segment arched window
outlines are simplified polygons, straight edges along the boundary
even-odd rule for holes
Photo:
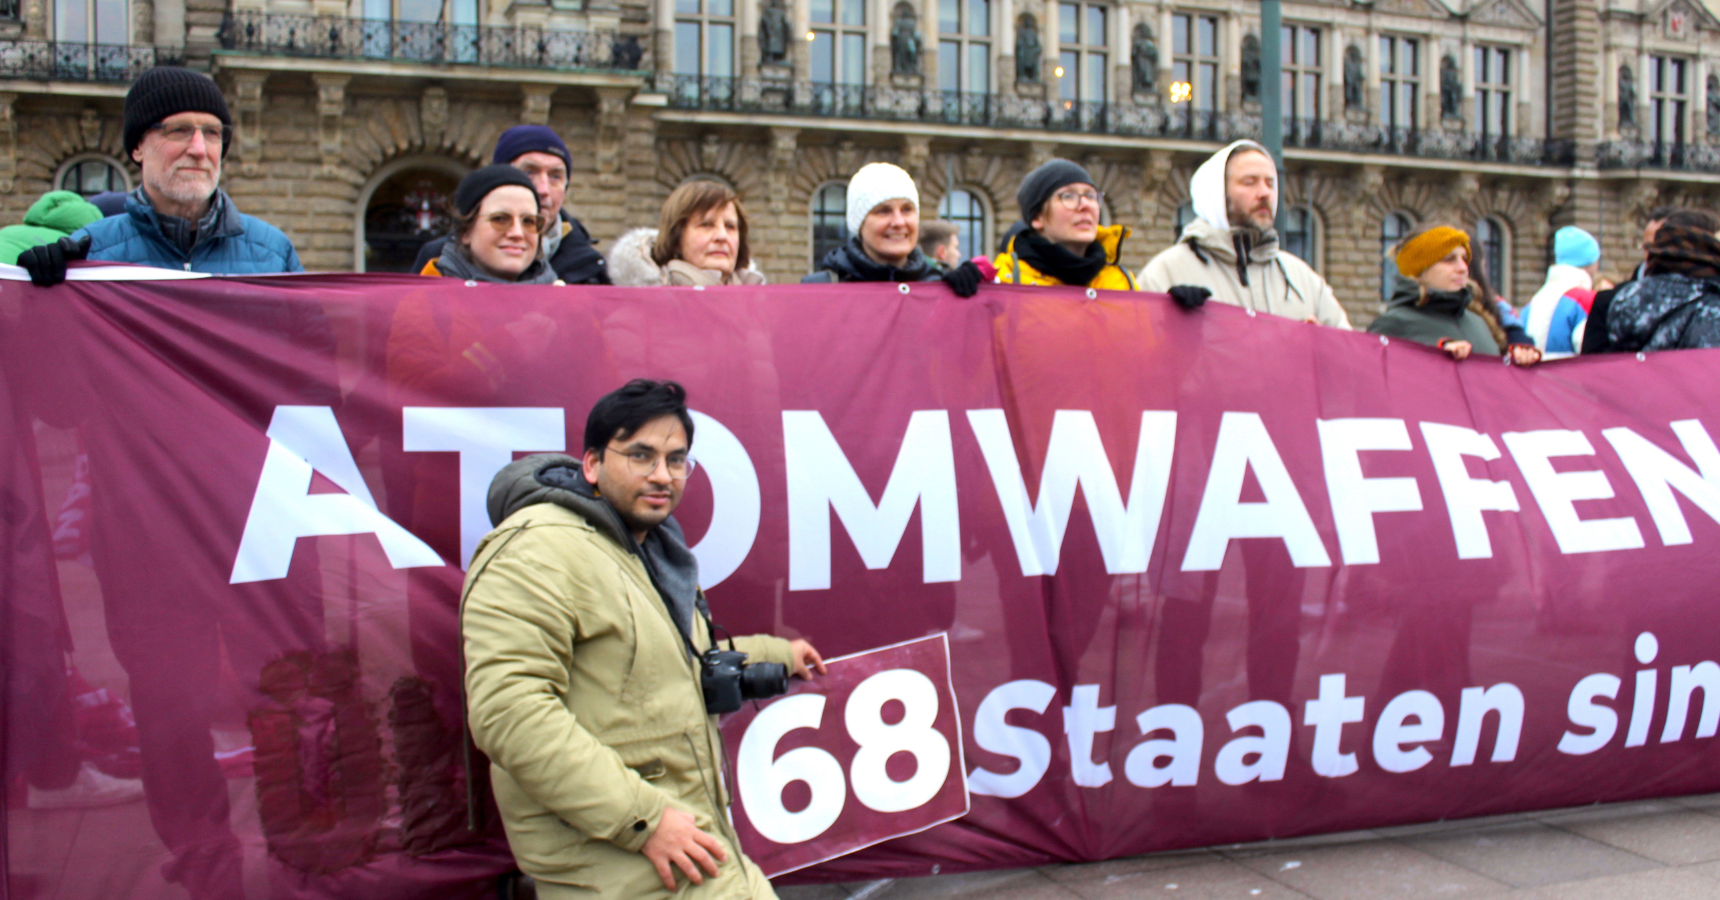
[[[129,181],[122,167],[107,156],[85,155],[72,158],[61,169],[55,180],[56,189],[76,192],[86,198],[105,192],[125,192],[130,190]]]
[[[1413,225],[1408,216],[1396,212],[1387,214],[1381,223],[1381,250],[1382,262],[1380,296],[1382,304],[1390,299],[1398,273],[1394,257],[1391,251],[1394,245],[1411,232]]]
[[[449,231],[451,224],[447,211],[453,193],[466,171],[465,167],[450,158],[420,156],[395,161],[378,170],[360,196],[357,215],[356,271],[414,273],[417,254],[425,243]]]
[[[1175,240],[1179,241],[1184,228],[1196,218],[1191,200],[1182,204],[1177,208],[1174,223]]]
[[[977,195],[967,190],[953,189],[938,204],[938,217],[956,225],[962,258],[970,258],[977,255],[989,255],[989,218],[986,207]]]
[[[826,254],[849,240],[850,236],[846,223],[846,183],[834,182],[821,187],[813,194],[811,210],[812,267],[815,271]]]
[[[1279,221],[1280,249],[1302,260],[1317,271],[1320,269],[1318,240],[1319,236],[1318,220],[1313,210],[1307,206],[1295,205],[1282,210]]]
[[[1481,270],[1495,293],[1508,297],[1510,285],[1506,282],[1510,272],[1508,252],[1508,243],[1505,226],[1499,221],[1491,217],[1482,217],[1476,224],[1477,256],[1481,264]]]

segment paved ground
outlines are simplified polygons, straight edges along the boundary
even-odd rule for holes
[[[1311,898],[1318,900],[1382,900],[1386,898],[1510,898],[1514,900],[1708,900],[1720,897],[1720,794],[1392,828],[1146,856],[1097,863],[878,882],[780,888],[781,900],[960,900],[1133,900],[1152,897],[1173,900]]]

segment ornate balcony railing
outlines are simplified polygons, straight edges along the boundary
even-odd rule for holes
[[[655,83],[673,108],[898,121],[1176,139],[1223,143],[1242,138],[1260,138],[1260,116],[1195,110],[1183,105],[1167,107],[1060,100],[1040,100],[961,92],[927,92],[884,87],[660,74]],[[1285,147],[1541,166],[1570,166],[1574,160],[1574,146],[1568,142],[1450,132],[1384,128],[1296,118],[1285,122]]]
[[[0,41],[0,79],[58,80],[121,83],[135,80],[141,73],[159,64],[181,64],[184,60],[176,48],[21,40]]]
[[[1708,173],[1720,173],[1720,146],[1682,143],[1668,143],[1637,141],[1610,141],[1597,144],[1597,167],[1603,169],[1643,168]]]
[[[255,54],[543,69],[638,71],[644,64],[644,45],[638,36],[597,30],[575,31],[523,26],[503,27],[301,15],[276,15],[243,11],[227,14],[218,36],[222,50]]]

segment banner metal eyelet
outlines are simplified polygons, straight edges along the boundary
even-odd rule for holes
[[[906,283],[898,283],[898,289],[899,293],[906,295],[910,293],[910,286]]]

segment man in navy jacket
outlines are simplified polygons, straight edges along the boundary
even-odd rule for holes
[[[128,196],[125,214],[102,219],[55,243],[27,251],[18,259],[37,285],[46,286],[64,281],[67,260],[84,259],[132,263],[213,274],[260,274],[304,271],[291,241],[276,227],[238,211],[230,197],[218,187],[222,161],[232,138],[232,119],[220,90],[208,76],[178,67],[160,66],[143,73],[127,93],[124,109],[124,149],[142,167],[142,185]]]

